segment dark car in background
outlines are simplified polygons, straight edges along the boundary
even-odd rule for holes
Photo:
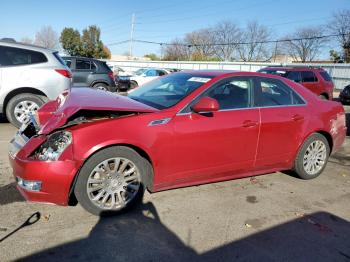
[[[259,72],[277,75],[287,78],[295,82],[299,83],[314,93],[324,99],[331,100],[333,99],[333,93],[334,85],[331,77],[324,69],[317,67],[266,67],[257,71]]]
[[[113,92],[116,91],[116,86],[113,74],[113,72],[110,68],[106,63],[106,62],[95,59],[90,58],[66,56],[67,57],[62,57],[65,62],[72,72],[73,76],[73,87],[91,87],[109,91]]]
[[[344,104],[350,104],[350,83],[349,85],[345,86],[343,90],[340,92],[339,97],[340,102]]]

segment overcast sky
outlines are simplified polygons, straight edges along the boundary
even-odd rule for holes
[[[243,1],[229,0],[186,0],[164,1],[149,0],[145,1],[117,1],[107,0],[43,1],[15,0],[17,1],[5,1],[1,2],[0,27],[0,37],[11,37],[17,40],[26,37],[34,39],[36,33],[42,26],[51,25],[59,35],[64,27],[71,27],[81,30],[89,25],[98,25],[101,29],[103,42],[108,45],[113,54],[121,54],[127,52],[129,48],[128,44],[116,45],[109,44],[130,39],[131,16],[134,12],[136,17],[135,32],[135,39],[162,42],[167,42],[176,37],[182,37],[185,33],[214,25],[218,22],[229,19],[243,27],[248,21],[256,20],[270,27],[274,39],[291,32],[297,28],[304,26],[319,25],[326,24],[333,12],[342,9],[350,9],[350,0],[247,0]],[[135,44],[134,55],[141,55],[154,52],[159,54],[159,45]]]

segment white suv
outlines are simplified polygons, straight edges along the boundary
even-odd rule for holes
[[[6,114],[7,119],[15,126],[18,127],[28,119],[30,113],[35,111],[46,102],[54,99],[65,90],[71,88],[71,72],[59,55],[57,51],[30,45],[0,41],[0,114]]]

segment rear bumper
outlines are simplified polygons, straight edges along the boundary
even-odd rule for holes
[[[13,174],[16,179],[19,177],[24,180],[31,181],[40,181],[42,184],[40,191],[35,191],[27,190],[19,186],[16,187],[27,201],[50,203],[60,205],[67,205],[69,194],[71,184],[78,169],[75,162],[67,160],[63,161],[38,161],[27,159],[21,159],[17,157],[13,158],[10,154],[9,159],[13,170]]]

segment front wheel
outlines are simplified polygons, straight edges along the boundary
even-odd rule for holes
[[[318,133],[315,133],[308,138],[304,143],[299,151],[297,156],[295,160],[294,170],[300,178],[305,179],[311,179],[315,178],[321,174],[326,166],[330,152],[330,147],[328,142],[326,138],[322,135]]]
[[[95,215],[113,215],[129,208],[142,201],[145,187],[144,183],[151,174],[151,170],[149,162],[132,149],[124,146],[116,146],[101,150],[91,157],[83,166],[79,173],[74,190],[75,195],[79,203],[89,212]]]
[[[13,125],[18,128],[24,123],[26,123],[29,119],[30,114],[32,114],[42,106],[45,102],[45,97],[33,94],[27,93],[23,93],[25,94],[20,94],[15,96],[11,98],[6,107],[6,116],[9,121]]]

